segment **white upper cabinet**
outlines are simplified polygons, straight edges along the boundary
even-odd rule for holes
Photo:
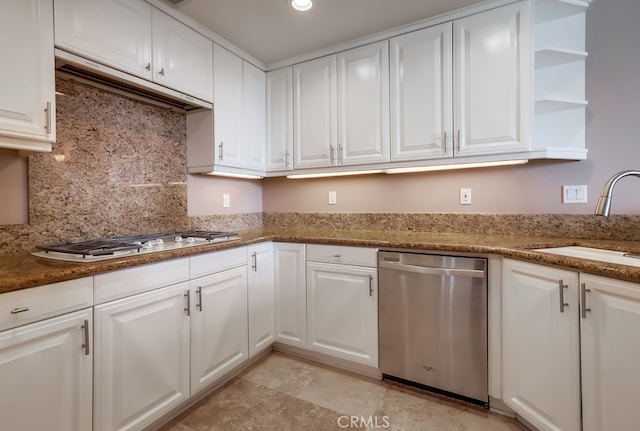
[[[244,154],[244,161],[247,168],[260,171],[264,171],[266,162],[266,130],[265,123],[266,119],[265,84],[265,72],[243,60],[242,74],[243,84],[243,95],[242,108],[243,112],[241,134],[241,143]]]
[[[168,87],[184,92],[204,100],[211,101],[213,96],[213,42],[159,10],[153,9],[152,19],[153,27],[153,51],[154,55],[153,80]]]
[[[119,0],[55,0],[55,43],[58,47],[144,78],[152,79],[152,7],[143,1]]]
[[[452,24],[449,22],[396,37],[390,40],[391,110],[391,161],[403,161],[421,159],[449,157],[453,155],[452,124]]]
[[[456,155],[476,155],[523,151],[529,150],[530,79],[529,28],[526,2],[519,2],[480,13],[454,21],[454,84],[456,91],[454,112]]]
[[[240,152],[240,138],[242,120],[243,82],[242,59],[219,45],[214,44],[214,70],[213,79],[214,85],[215,115],[214,140],[215,162],[221,166],[244,167]]]
[[[337,120],[336,116],[337,106],[337,62],[335,54],[295,65],[293,69],[294,95],[294,169],[334,166],[336,160],[337,140]]]
[[[51,142],[55,142],[55,94],[53,36],[53,13],[51,1],[40,0],[3,1],[0,22],[0,54],[6,62],[0,69],[0,148],[9,148],[28,151],[51,151]]]
[[[209,102],[213,101],[212,66],[212,41],[141,0],[55,0],[55,43],[57,47],[83,57],[165,86]]]
[[[387,40],[337,54],[338,81],[337,89],[338,115],[338,135],[336,164],[341,165],[349,165],[389,161],[389,50]]]
[[[293,144],[293,71],[292,66],[268,72],[266,76],[266,131],[267,149],[266,168],[268,172],[292,170]]]

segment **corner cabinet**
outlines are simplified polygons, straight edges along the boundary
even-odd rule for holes
[[[315,245],[307,245],[307,328],[309,349],[373,367],[378,367],[378,298],[376,249],[366,248]]]
[[[293,73],[292,66],[267,72],[266,77],[266,140],[267,149],[266,166],[267,172],[291,172],[293,168]]]
[[[503,401],[510,407],[539,430],[580,430],[581,425],[580,408],[580,353],[578,273],[561,269],[508,259],[503,259],[502,295]]]
[[[53,41],[53,6],[51,0],[23,0],[11,2],[3,2],[0,18],[0,53],[7,63],[0,70],[0,148],[7,148],[30,152],[44,152],[51,151],[51,144],[56,139],[55,122],[56,116]]]
[[[640,342],[637,335],[640,330],[640,285],[587,274],[581,274],[581,295],[584,302],[581,308],[581,324],[583,423],[583,431],[620,430],[636,430],[640,421],[640,413],[637,403],[637,395],[640,384],[640,372],[637,367],[640,362]]]
[[[273,244],[275,299],[275,317],[276,341],[289,345],[306,348],[307,343],[306,300],[305,257],[305,245],[294,243],[277,243]]]

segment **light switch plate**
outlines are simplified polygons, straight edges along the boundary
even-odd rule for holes
[[[336,205],[337,201],[337,198],[336,191],[329,191],[329,205]]]
[[[223,194],[223,207],[226,208],[230,207],[230,195],[228,194]]]
[[[460,204],[463,205],[471,205],[471,189],[469,188],[461,188],[460,191]]]
[[[587,203],[587,185],[564,185],[562,188],[562,203]]]

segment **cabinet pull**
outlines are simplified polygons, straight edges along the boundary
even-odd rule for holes
[[[459,128],[457,131],[457,153],[460,153],[461,143],[461,131]]]
[[[83,337],[84,343],[83,341],[82,348],[84,349],[85,355],[89,356],[90,352],[89,341],[89,323],[87,319],[85,319],[81,327],[83,333]]]
[[[161,68],[160,72],[159,70],[159,75],[164,76],[165,74],[165,69],[163,68]]]
[[[337,164],[339,165],[343,164],[343,147],[340,143],[338,146],[337,155]]]
[[[196,308],[200,311],[202,311],[202,288],[203,287],[199,286],[196,291],[196,300],[197,298]]]
[[[568,285],[564,284],[563,279],[559,280],[559,291],[560,311],[562,313],[564,313],[564,308],[569,306],[569,304],[564,302],[564,289],[568,288]]]
[[[591,312],[591,309],[586,306],[586,294],[587,292],[591,292],[591,290],[586,288],[586,283],[582,283],[580,287],[581,299],[581,314],[583,319],[587,319],[587,312]]]
[[[369,275],[369,296],[372,297],[373,295],[373,276],[371,275]]]
[[[9,312],[13,315],[29,311],[29,307],[17,307],[19,308],[15,308]]]
[[[290,154],[287,150],[285,153],[284,164],[285,162],[285,167],[288,167],[289,165],[289,158]]]
[[[185,306],[184,310],[186,315],[189,316],[190,316],[190,298],[189,291],[186,291],[183,296],[184,296],[185,300]]]
[[[334,163],[334,148],[331,144],[330,146],[330,164],[333,165]]]
[[[222,140],[219,144],[219,152],[218,157],[221,162],[223,159],[223,142]]]
[[[255,252],[253,252],[251,256],[252,260],[252,262],[251,266],[254,272],[257,272],[257,253]]]
[[[151,64],[149,61],[145,67],[146,70],[149,71],[151,70]]]
[[[51,102],[46,102],[45,113],[45,131],[47,134],[51,134],[52,116],[51,108],[52,106]]]
[[[443,148],[445,155],[447,152],[447,133],[445,130],[443,133]]]

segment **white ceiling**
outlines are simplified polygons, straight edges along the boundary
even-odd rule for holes
[[[292,9],[287,0],[185,0],[175,8],[267,65],[320,49],[326,48],[394,27],[406,24],[481,2],[481,0],[314,0],[314,6],[310,11],[298,12]]]

